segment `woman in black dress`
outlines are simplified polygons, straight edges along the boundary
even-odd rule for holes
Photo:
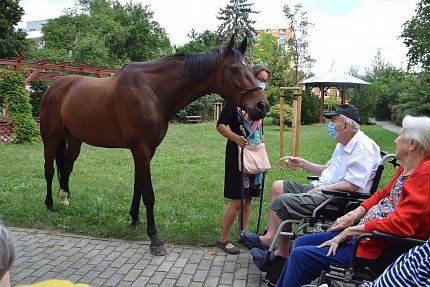
[[[236,217],[240,220],[241,176],[238,166],[238,145],[244,147],[248,144],[257,144],[264,141],[262,134],[262,120],[254,121],[248,120],[246,113],[244,113],[230,102],[226,102],[217,123],[217,128],[218,132],[228,139],[226,147],[225,168],[224,193],[225,198],[230,199],[230,203],[225,210],[221,225],[221,234],[217,244],[224,252],[231,254],[239,254],[240,250],[229,241],[229,235],[230,229],[234,222]],[[262,185],[262,174],[250,175],[245,174],[243,182],[244,187],[243,224],[243,228],[246,229],[250,218],[252,197],[259,197]],[[270,77],[270,71],[260,66],[254,67],[254,73],[263,91]],[[243,120],[246,137],[244,137],[240,131],[240,122]]]

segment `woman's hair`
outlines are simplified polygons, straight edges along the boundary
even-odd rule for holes
[[[260,71],[266,71],[268,75],[268,77],[269,81],[271,77],[271,73],[270,70],[260,65],[255,65],[254,67],[253,65],[253,70],[254,76],[257,76]]]
[[[404,137],[409,140],[413,140],[419,142],[418,151],[419,153],[425,155],[430,155],[430,118],[425,116],[417,117],[406,115],[402,122],[403,131],[404,133]]]
[[[13,236],[9,230],[5,227],[1,221],[0,222],[0,280],[4,275],[11,267],[14,261],[15,257],[15,240]]]

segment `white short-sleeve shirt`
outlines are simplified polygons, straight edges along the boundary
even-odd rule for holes
[[[316,186],[332,184],[344,180],[349,182],[359,187],[358,192],[364,193],[369,192],[380,160],[380,150],[378,145],[371,139],[361,131],[358,131],[350,141],[345,145],[338,143],[333,153],[332,158],[326,163],[326,168],[321,174],[319,180],[312,182]]]

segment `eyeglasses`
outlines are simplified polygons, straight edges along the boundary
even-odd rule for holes
[[[259,82],[267,83],[268,82],[268,78],[264,79],[262,79],[258,77],[257,76],[257,80],[261,81]]]

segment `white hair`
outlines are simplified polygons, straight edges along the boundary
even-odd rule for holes
[[[360,125],[355,121],[348,117],[342,114],[339,114],[339,116],[344,122],[348,123],[351,128],[351,130],[358,130],[360,129]]]
[[[0,222],[0,279],[3,278],[4,274],[10,269],[14,261],[15,257],[15,240],[13,236],[9,230],[5,227],[1,221]]]
[[[425,155],[430,155],[430,118],[425,116],[417,117],[406,115],[402,122],[404,137],[409,140],[413,140],[419,143],[418,150],[419,153]]]

